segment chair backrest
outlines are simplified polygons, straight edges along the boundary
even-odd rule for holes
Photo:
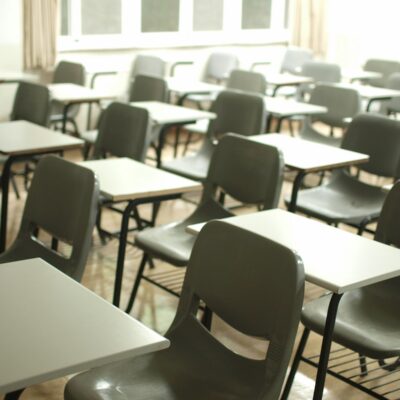
[[[11,120],[24,120],[43,126],[47,126],[49,122],[50,106],[50,92],[46,86],[27,82],[21,82],[18,87],[14,100],[11,116]]]
[[[62,61],[57,64],[56,70],[55,68],[53,79],[53,83],[71,83],[84,86],[85,82],[85,69],[82,64],[71,62],[66,61]]]
[[[390,177],[400,177],[400,122],[381,115],[369,113],[365,113],[355,116],[349,126],[342,142],[342,148],[370,155],[369,162],[360,164],[359,168],[367,172],[381,176]]]
[[[312,104],[323,106],[328,108],[327,113],[313,117],[313,120],[321,121],[330,126],[337,127],[346,127],[347,125],[345,118],[352,118],[361,111],[361,99],[357,90],[349,88],[325,84],[317,84],[311,93],[309,102]]]
[[[152,101],[167,102],[168,90],[167,84],[165,80],[161,78],[156,77],[147,75],[136,75],[131,85],[129,95],[129,102],[140,101]]]
[[[164,78],[166,73],[166,62],[159,57],[152,55],[146,55],[140,54],[136,56],[133,62],[130,75],[131,80],[135,79],[136,75],[147,75],[162,78]]]
[[[138,161],[143,161],[147,150],[149,137],[149,114],[147,110],[124,103],[117,102],[113,102],[103,112],[100,118],[98,136],[94,148],[94,158],[100,158],[104,157],[108,154],[118,157],[128,157]]]
[[[400,222],[400,181],[397,181],[390,190],[385,200],[378,222],[375,235],[375,240],[380,242],[400,248],[400,228],[399,230]]]
[[[393,186],[387,196],[383,205],[381,213],[379,217],[374,239],[379,242],[399,248],[400,248],[400,232],[399,228],[400,220],[400,182],[398,181]],[[362,289],[362,293],[367,296],[373,296],[373,301],[376,303],[378,297],[379,304],[387,310],[395,309],[400,299],[400,277],[396,277],[376,284],[367,286]]]
[[[400,113],[400,97],[395,97],[385,102],[381,102],[381,110],[379,110],[385,114],[389,113]],[[386,86],[387,88],[396,90],[400,90],[400,72],[396,73],[394,73],[390,75],[387,81]]]
[[[310,77],[316,82],[328,82],[335,83],[340,82],[341,78],[341,70],[338,64],[316,61],[307,61],[302,64],[301,74],[305,76]]]
[[[191,255],[176,316],[166,336],[173,340],[174,336],[187,338],[187,350],[190,354],[190,342],[196,342],[196,347],[207,351],[209,362],[215,361],[221,366],[225,361],[228,370],[233,354],[243,370],[243,385],[250,374],[253,384],[251,390],[254,399],[274,399],[278,398],[285,375],[298,325],[304,294],[304,271],[302,263],[298,256],[291,250],[266,238],[223,221],[211,221],[200,232]],[[264,360],[251,360],[233,353],[213,338],[196,319],[199,300],[203,300],[208,307],[232,327],[244,334],[268,340],[269,346]],[[241,382],[231,382],[236,387],[240,387]]]
[[[295,74],[298,73],[305,62],[312,60],[313,54],[311,50],[303,48],[295,47],[288,47],[284,55],[281,66],[281,72],[283,73],[287,72]]]
[[[251,71],[241,70],[232,70],[226,85],[227,88],[247,92],[251,92],[258,93],[264,95],[266,92],[266,80],[263,74]]]
[[[277,207],[282,187],[284,162],[281,152],[275,147],[256,142],[245,137],[233,134],[226,134],[219,142],[212,156],[207,177],[204,183],[203,202],[207,201],[211,198],[215,198],[216,188],[221,188],[224,192],[243,203],[252,204],[262,204],[264,209],[268,209]]]
[[[265,129],[266,113],[264,99],[261,95],[229,91],[221,91],[211,106],[211,111],[217,114],[217,119],[210,121],[207,134],[209,138],[219,137],[224,134],[230,132],[248,136],[263,133]]]
[[[376,59],[370,59],[366,61],[364,66],[364,70],[369,71],[377,72],[382,74],[382,77],[378,78],[369,79],[369,84],[380,87],[385,87],[389,78],[393,73],[400,72],[400,62],[394,60]]]
[[[36,168],[28,194],[19,232],[13,245],[2,256],[13,255],[14,259],[20,259],[40,257],[73,278],[79,281],[83,273],[91,243],[91,237],[96,217],[99,192],[98,184],[93,172],[88,169],[55,156],[48,156],[41,159]],[[35,232],[42,229],[57,239],[72,246],[70,255],[66,256],[48,248],[35,237]]]
[[[228,78],[231,71],[239,67],[239,62],[238,58],[235,54],[222,52],[215,52],[210,54],[206,63],[203,74],[203,79],[207,81],[219,82],[224,80]]]

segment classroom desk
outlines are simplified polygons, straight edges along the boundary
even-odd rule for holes
[[[281,87],[288,86],[298,86],[302,84],[312,83],[314,82],[313,78],[300,75],[296,75],[287,73],[276,73],[272,74],[266,74],[265,76],[268,86],[273,86],[272,98],[276,96],[277,92]]]
[[[90,104],[94,103],[98,103],[102,100],[109,100],[114,99],[117,95],[108,93],[95,89],[74,84],[64,83],[57,84],[51,84],[48,86],[53,100],[63,104],[63,111],[62,132],[66,133],[66,127],[68,112],[69,108],[73,105],[86,103]]]
[[[318,115],[326,113],[329,110],[325,107],[297,101],[290,99],[281,98],[275,97],[265,97],[266,108],[267,114],[271,114],[268,117],[266,132],[270,132],[271,128],[271,116],[277,119],[278,123],[277,122],[276,132],[280,132],[282,122],[284,119],[296,116],[307,116]]]
[[[34,156],[82,147],[84,142],[80,139],[74,138],[61,134],[49,129],[24,121],[13,121],[9,122],[0,123],[0,153],[8,157],[3,167],[1,181],[2,196],[1,213],[0,238],[0,252],[4,252],[6,245],[9,183],[12,164],[17,161],[21,160]]]
[[[132,102],[131,105],[138,107],[145,108],[149,113],[150,117],[154,124],[160,127],[160,132],[158,136],[157,155],[157,167],[161,167],[162,153],[164,145],[166,132],[173,126],[180,126],[198,121],[199,120],[208,120],[216,118],[216,114],[210,112],[179,106],[171,105],[171,104],[153,101],[145,101],[143,102]]]
[[[106,159],[94,161],[86,161],[78,164],[90,169],[96,174],[102,195],[107,199],[113,202],[123,202],[128,201],[123,213],[121,224],[114,291],[113,304],[119,307],[120,301],[121,287],[123,278],[125,254],[127,239],[129,219],[133,209],[140,204],[157,202],[175,199],[179,198],[183,193],[199,190],[202,188],[201,184],[179,176],[144,164],[127,158],[120,158],[116,159]]]
[[[191,95],[198,94],[214,94],[226,89],[224,88],[226,87],[218,85],[195,80],[174,77],[170,77],[165,79],[166,80],[169,91],[176,94],[178,97],[177,105],[182,105],[187,97]]]
[[[223,219],[232,224],[266,237],[296,251],[303,261],[306,280],[332,292],[332,297],[327,315],[313,399],[321,399],[323,392],[330,349],[337,310],[341,297],[345,292],[395,277],[400,275],[400,250],[396,248],[329,226],[320,222],[278,209],[277,209]],[[195,234],[199,232],[204,224],[198,224],[188,227],[188,232]]]
[[[0,394],[12,392],[41,382],[114,362],[167,348],[169,341],[145,326],[41,259],[37,258],[2,264],[0,270],[0,307],[1,329],[0,354]]]
[[[35,81],[38,79],[35,75],[23,72],[0,71],[0,83],[17,83],[23,81]]]
[[[335,84],[336,85],[342,87],[353,89],[358,91],[361,97],[362,98],[368,101],[366,111],[369,111],[373,102],[386,100],[390,100],[394,97],[400,97],[400,90],[397,90],[372,86],[352,83],[347,84],[343,83]]]
[[[275,146],[282,151],[285,165],[288,168],[297,172],[293,185],[290,202],[288,210],[293,212],[296,210],[297,196],[304,178],[309,173],[318,172],[330,170],[354,165],[367,162],[370,156],[364,154],[330,146],[284,135],[278,134],[265,134],[250,136],[253,141]]]
[[[382,76],[382,74],[378,72],[371,71],[367,71],[362,69],[352,68],[345,68],[341,70],[342,78],[342,79],[346,80],[350,82],[359,81],[367,81],[371,79],[375,79],[383,77]]]

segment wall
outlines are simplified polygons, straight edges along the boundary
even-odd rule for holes
[[[400,60],[400,47],[397,40],[400,36],[400,25],[398,19],[400,12],[400,0],[381,0],[377,1],[367,0],[329,0],[328,43],[328,59],[347,67],[363,65],[366,59],[373,58],[395,59]]]

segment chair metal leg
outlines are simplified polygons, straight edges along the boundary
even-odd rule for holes
[[[213,312],[212,311],[209,307],[206,306],[203,313],[201,321],[204,326],[210,331],[211,329]]]
[[[360,354],[359,353],[359,357],[360,371],[361,371],[360,376],[363,377],[368,375],[368,368],[366,362],[366,357],[364,355]]]
[[[128,304],[125,311],[126,313],[130,313],[132,309],[138,290],[142,277],[144,269],[147,263],[149,257],[146,252],[145,254],[144,252],[141,262],[139,266],[134,284]]]
[[[25,389],[25,388],[18,390],[13,392],[7,393],[4,398],[4,400],[18,400]]]
[[[294,358],[290,370],[289,374],[287,378],[285,386],[281,396],[280,400],[287,400],[297,371],[309,336],[310,332],[309,328],[305,328],[300,341]]]
[[[12,172],[11,177],[11,183],[14,191],[18,200],[20,199],[20,196],[18,188],[16,183],[14,174]]]

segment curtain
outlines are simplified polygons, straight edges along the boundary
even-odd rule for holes
[[[56,59],[56,52],[58,13],[58,0],[23,0],[24,38],[23,51],[24,69],[30,69],[39,68],[46,69],[54,66]]]
[[[315,55],[325,59],[327,51],[327,25],[328,21],[327,16],[327,0],[291,0],[291,17],[290,26],[292,39],[291,41],[293,45],[306,48],[312,49]]]

